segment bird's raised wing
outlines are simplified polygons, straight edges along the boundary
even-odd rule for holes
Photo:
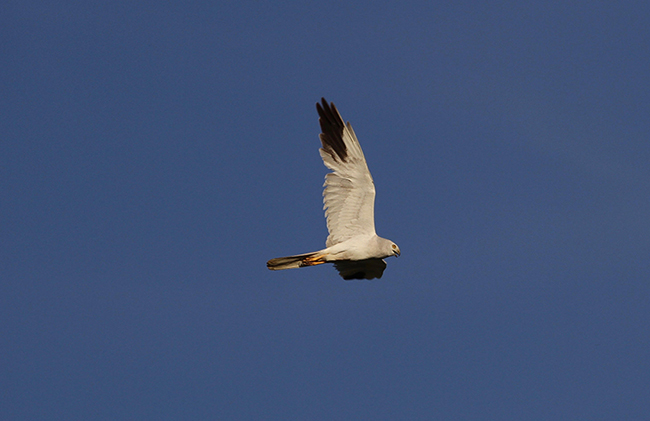
[[[322,103],[316,103],[322,133],[320,135],[322,146],[320,153],[326,167],[333,171],[326,175],[324,186],[324,207],[329,233],[326,243],[327,247],[337,244],[357,235],[370,235],[375,234],[374,211],[375,187],[362,150],[350,123],[345,124],[335,105],[322,98]]]

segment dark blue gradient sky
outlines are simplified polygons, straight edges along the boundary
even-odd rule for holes
[[[387,420],[410,419],[471,420],[633,420],[650,414],[650,5],[646,2],[583,1],[441,2],[185,2],[5,1],[0,8],[1,55],[0,78],[0,418],[4,420],[167,420],[190,419],[249,420]],[[327,234],[320,190],[326,170],[320,159],[316,102],[324,95],[356,129],[377,187],[376,222],[378,233],[399,243],[403,257],[390,259],[382,280],[345,282],[330,265],[280,272],[266,270],[268,258],[322,249]]]

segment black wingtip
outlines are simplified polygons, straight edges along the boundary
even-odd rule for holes
[[[341,161],[345,161],[347,157],[347,149],[342,137],[345,128],[345,124],[340,115],[334,103],[328,103],[323,96],[320,103],[316,103],[317,111],[319,115],[319,121],[321,128],[321,133],[320,137],[324,150],[335,158],[339,158]]]
[[[321,97],[321,101],[316,103],[317,110],[321,110],[324,108],[327,108],[329,105],[327,100],[323,97]],[[333,102],[332,105],[334,105]],[[320,111],[319,112],[320,115]]]

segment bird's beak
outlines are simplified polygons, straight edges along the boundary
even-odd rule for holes
[[[395,253],[396,257],[399,257],[401,254],[399,249],[395,249],[397,250],[394,250],[394,255]]]

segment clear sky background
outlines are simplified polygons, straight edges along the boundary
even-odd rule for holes
[[[0,418],[4,420],[352,419],[529,420],[634,420],[650,414],[650,3],[644,1],[379,2],[7,1],[0,4]],[[377,187],[376,231],[400,245],[402,258],[391,258],[381,281],[343,281],[331,265],[272,273],[265,266],[270,258],[322,249],[327,234],[320,193],[326,169],[320,160],[316,103],[322,96],[335,103],[358,134]]]

